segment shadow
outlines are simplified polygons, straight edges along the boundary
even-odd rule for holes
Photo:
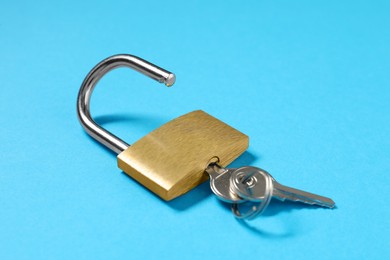
[[[241,219],[236,218],[236,221],[242,226],[248,230],[256,235],[266,238],[272,239],[276,239],[293,237],[295,234],[295,233],[293,229],[294,228],[288,227],[286,231],[279,233],[262,230],[261,228],[257,227],[254,225],[249,224],[248,221]]]
[[[153,122],[158,124],[156,128],[162,124],[162,120],[159,118],[153,116],[147,115],[141,115],[121,114],[114,114],[110,115],[104,115],[98,116],[94,118],[95,122],[100,125],[104,125],[117,122],[123,122],[142,123],[148,123],[148,125],[150,125],[149,123]]]
[[[290,212],[294,210],[311,209],[309,210],[317,209],[330,210],[329,208],[325,208],[320,206],[306,204],[297,202],[287,201],[280,201],[276,199],[273,199],[267,208],[263,213],[263,214],[256,217],[254,220],[268,217],[272,217],[279,214],[283,212]],[[250,232],[262,237],[274,239],[279,238],[287,238],[295,236],[296,232],[296,227],[293,225],[286,225],[285,231],[281,232],[275,232],[267,231],[257,226],[250,224],[250,221],[245,220],[241,219],[236,219],[240,224],[242,226],[250,231]],[[336,207],[332,209],[333,211]]]
[[[254,155],[250,152],[249,151],[245,151],[244,153],[235,160],[229,165],[227,166],[230,168],[237,168],[245,166],[249,166],[252,165],[254,161],[259,159],[260,157]]]
[[[255,224],[258,224],[262,217],[266,216],[267,215],[263,213],[263,214],[258,216],[254,219],[252,220],[248,220],[236,218],[235,219],[242,227],[246,229],[250,232],[254,234],[265,238],[272,239],[276,239],[293,237],[295,234],[295,227],[286,224],[285,231],[281,232],[280,231],[276,232],[269,231],[265,229],[261,228],[261,226]],[[233,213],[231,208],[231,204],[218,200],[220,207],[228,211],[233,215]],[[267,208],[265,212],[268,212],[266,211],[270,208]]]
[[[337,207],[332,208],[332,209],[319,206],[302,203],[298,202],[288,201],[281,201],[276,199],[272,199],[270,203],[264,212],[260,215],[256,217],[252,220],[247,220],[243,219],[235,218],[238,223],[244,228],[250,232],[261,237],[272,239],[278,239],[289,238],[295,236],[297,232],[297,228],[296,225],[291,225],[287,223],[283,223],[283,231],[274,231],[267,230],[267,226],[266,228],[261,227],[261,219],[275,216],[282,213],[291,212],[295,210],[307,210],[305,209],[314,210],[335,210]],[[233,214],[230,203],[227,203],[217,199],[220,208],[230,212]]]
[[[94,118],[95,122],[99,125],[103,125],[115,122],[126,121],[139,121],[141,117],[127,114],[113,114],[111,115],[104,115],[98,116]]]
[[[94,119],[96,123],[102,126],[113,123],[120,122],[126,122],[139,125],[142,128],[146,129],[147,133],[157,128],[166,122],[166,120],[148,115],[115,114],[113,115],[104,115],[95,117]],[[158,199],[164,202],[169,206],[176,210],[183,211],[201,202],[212,194],[208,181],[204,182],[187,193],[171,201],[166,202],[156,195],[154,196]],[[262,216],[264,217],[273,216],[283,212],[308,208],[311,209],[317,209],[318,207],[301,203],[289,202],[283,202],[276,200],[272,200],[272,201]],[[248,165],[252,165],[254,161],[259,159],[259,157],[247,151],[246,151],[227,167],[233,168],[237,168]],[[85,134],[92,140],[103,150],[115,157],[118,155],[95,140],[86,133]],[[222,209],[230,211],[230,204],[217,200]],[[122,171],[123,174],[132,182],[137,185],[141,185],[137,181],[132,178]],[[252,227],[244,221],[240,221],[241,224],[251,229],[257,229]],[[258,230],[260,234],[265,232]]]
[[[166,201],[167,205],[176,210],[183,211],[199,203],[208,197],[212,194],[210,187],[209,181],[208,180],[203,183],[199,185],[187,193],[181,196],[174,199],[174,200],[167,202]]]
[[[133,128],[135,124],[136,127],[145,131],[145,135],[150,132],[156,129],[169,121],[169,119],[165,119],[160,117],[149,115],[141,114],[143,115],[120,114],[114,114],[112,115],[103,115],[95,117],[94,119],[97,124],[102,126],[114,123],[118,123],[121,122],[131,126]]]
[[[125,122],[128,124],[134,124],[145,132],[146,134],[152,131],[167,122],[169,120],[165,120],[159,117],[148,115],[142,115],[120,114],[112,114],[110,115],[103,115],[94,117],[94,121],[99,125],[103,127],[110,124],[114,123]],[[116,157],[117,154],[93,138],[87,133],[84,130],[84,134],[86,135],[96,144],[103,150],[112,155]],[[123,141],[127,142],[126,140]]]
[[[117,114],[113,114],[97,116],[93,119],[98,125],[103,126],[114,123],[123,122],[134,124],[143,129],[144,129],[147,134],[168,121],[166,120],[148,115]],[[169,202],[164,202],[174,209],[182,211],[187,209],[204,200],[212,194],[208,181],[204,182],[187,193]],[[253,161],[257,159],[254,155],[246,151],[228,167],[239,167],[245,165],[250,165]],[[85,132],[86,135],[98,146],[112,156],[116,157],[118,155],[94,139]],[[139,185],[139,183],[122,171],[123,174],[131,181]],[[163,200],[156,195],[154,196],[163,202]]]

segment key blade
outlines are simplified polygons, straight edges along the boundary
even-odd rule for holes
[[[298,202],[301,202],[307,204],[316,205],[329,208],[333,208],[335,207],[335,203],[332,199],[322,196],[307,192],[289,187],[280,184],[275,181],[274,182],[274,191],[273,196],[282,201],[287,200]]]

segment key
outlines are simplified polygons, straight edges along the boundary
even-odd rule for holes
[[[232,174],[237,169],[226,169],[222,167],[216,163],[212,163],[207,167],[206,171],[209,175],[210,179],[210,185],[211,189],[216,196],[220,199],[225,202],[234,203],[241,203],[246,201],[240,197],[235,193],[233,191],[231,187],[231,183],[230,181]]]
[[[259,201],[270,200],[270,198],[275,198],[282,201],[287,200],[325,207],[332,208],[336,205],[332,199],[307,192],[282,185],[275,180],[269,173],[261,169],[254,167],[241,167],[232,173],[231,180],[231,184],[235,192],[239,196],[245,199],[253,201]]]
[[[209,174],[210,180],[210,185],[211,189],[216,196],[221,200],[225,202],[232,203],[232,210],[237,218],[246,219],[252,219],[260,213],[265,209],[269,202],[254,202],[246,200],[238,196],[234,191],[231,181],[232,175],[237,169],[225,168],[221,167],[218,163],[212,163],[204,170]],[[240,210],[238,206],[240,204],[245,204],[246,202],[249,203],[244,211]]]

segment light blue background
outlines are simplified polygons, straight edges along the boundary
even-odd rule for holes
[[[0,5],[0,159],[0,259],[50,259],[187,258],[309,259],[318,258],[357,259],[361,258],[382,259],[390,257],[389,191],[390,171],[390,79],[390,5],[388,1],[258,1],[86,1],[3,1]],[[102,59],[116,53],[129,53],[139,56],[176,73],[178,82],[169,89],[128,69],[113,71],[98,84],[92,100],[92,113],[99,123],[130,143],[171,119],[196,109],[204,110],[250,136],[250,148],[233,166],[249,164],[264,168],[282,183],[334,198],[338,209],[330,210],[291,203],[272,202],[265,215],[251,222],[241,223],[233,217],[227,205],[218,201],[206,183],[179,199],[165,203],[117,169],[115,155],[95,142],[83,131],[76,117],[76,98],[80,84],[91,68]]]

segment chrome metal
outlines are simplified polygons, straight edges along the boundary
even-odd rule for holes
[[[210,180],[210,185],[211,189],[216,196],[221,200],[225,202],[232,203],[232,211],[237,218],[244,219],[252,219],[261,213],[268,205],[269,201],[272,196],[270,194],[268,201],[264,200],[259,202],[254,202],[250,200],[241,198],[234,190],[232,181],[232,177],[233,173],[237,171],[237,169],[228,168],[224,168],[217,163],[212,163],[208,165],[205,171],[209,174]],[[272,188],[267,190],[272,192]],[[248,208],[243,211],[242,208]]]
[[[268,205],[271,199],[275,198],[283,201],[287,200],[325,207],[332,208],[336,205],[332,199],[292,188],[280,184],[267,172],[259,168],[247,166],[238,169],[233,172],[230,179],[233,192],[245,200],[253,202],[260,202],[261,204],[257,206],[250,212],[244,216],[238,211],[238,205],[233,205],[232,210],[237,217],[246,218],[248,214],[250,219],[262,213]]]
[[[267,206],[265,202],[261,202],[245,201],[245,202],[250,204],[249,210],[245,211],[241,209],[245,203],[234,203],[231,205],[231,209],[236,218],[250,220],[254,219],[255,217],[259,215],[265,210]]]
[[[93,68],[87,75],[82,84],[78,94],[77,107],[78,117],[81,124],[87,133],[96,140],[101,143],[114,152],[118,154],[127,149],[130,145],[97,124],[92,118],[90,112],[90,99],[93,91],[96,85],[101,78],[110,71],[119,67],[129,67],[169,87],[175,83],[175,75],[172,73],[136,56],[125,54],[121,54],[112,56],[102,61]]]
[[[256,201],[258,202],[266,200],[273,195],[273,180],[270,174],[265,171],[258,168],[249,166],[245,166],[237,169],[238,170],[234,171],[230,180],[233,191],[237,193],[237,195],[247,200]]]
[[[282,185],[276,181],[272,178],[273,180],[274,191],[273,192],[273,197],[278,199],[282,201],[287,200],[297,202],[306,203],[304,204],[316,205],[329,208],[333,208],[335,207],[335,203],[332,199],[322,196],[307,192],[286,186]]]
[[[240,198],[237,194],[232,191],[230,179],[232,174],[236,169],[226,169],[216,163],[212,163],[207,167],[205,171],[209,174],[210,180],[210,185],[211,189],[216,196],[220,199],[225,202],[232,203],[241,203],[245,201],[244,199]]]
[[[264,211],[268,206],[273,196],[273,180],[271,176],[266,172],[258,168],[249,166],[245,166],[237,169],[232,173],[230,180],[233,192],[237,193],[238,196],[253,203],[250,211],[243,214],[239,208],[239,204],[232,204],[232,210],[236,217],[239,218],[252,219],[264,212]]]

